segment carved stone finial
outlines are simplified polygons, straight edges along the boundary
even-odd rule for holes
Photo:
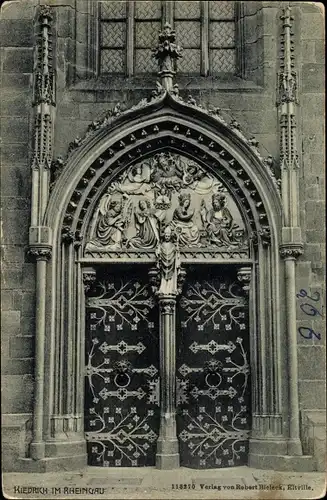
[[[174,63],[178,58],[182,57],[182,48],[175,43],[176,39],[176,33],[171,27],[169,23],[166,23],[163,29],[159,34],[159,41],[158,46],[154,49],[152,49],[153,53],[153,57],[157,59],[159,67],[159,74],[163,88],[170,92],[173,87],[173,78],[175,74]]]
[[[294,67],[294,44],[292,28],[292,23],[293,19],[290,14],[291,10],[287,5],[283,10],[283,14],[281,18],[283,21],[281,39],[280,68],[277,80],[277,98],[276,103],[280,110],[280,164],[282,170],[291,170],[299,168],[298,156],[296,140],[296,127],[295,104],[298,104],[297,89],[298,85],[297,81],[298,77]]]
[[[40,6],[39,15],[39,19],[40,21],[44,20],[44,18],[51,20],[53,19],[53,14],[50,7],[47,5],[42,5]]]

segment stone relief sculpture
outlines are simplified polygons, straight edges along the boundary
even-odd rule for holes
[[[233,218],[230,212],[226,206],[226,196],[223,194],[216,193],[212,195],[212,209],[207,210],[206,205],[204,200],[202,200],[201,207],[201,216],[203,224],[207,232],[208,236],[210,242],[219,245],[239,245],[239,240],[241,236],[239,227],[233,223]],[[237,235],[234,234],[237,228]]]
[[[172,241],[173,235],[171,227],[167,226],[164,231],[163,237],[163,241],[159,243],[156,249],[157,265],[161,279],[158,294],[163,296],[176,295],[178,287],[178,281],[177,283],[180,267],[180,258],[178,246]]]
[[[200,239],[200,235],[198,227],[195,224],[193,220],[195,209],[190,207],[191,199],[191,195],[192,194],[188,193],[178,195],[179,206],[174,210],[173,216],[172,223],[176,230],[179,235],[180,244],[187,246],[193,246],[198,244]]]
[[[112,199],[108,195],[102,202],[99,210],[99,214],[95,234],[95,238],[90,241],[87,245],[87,249],[91,250],[95,248],[101,248],[104,250],[111,250],[120,248],[127,225],[128,226],[131,213],[131,204],[127,199],[128,209],[126,213],[125,204],[126,200],[122,197],[118,199]]]
[[[152,248],[158,244],[159,240],[158,221],[153,213],[151,206],[150,200],[146,199],[140,199],[138,206],[138,210],[134,213],[135,221],[135,226],[137,230],[137,235],[128,240],[126,245],[134,248]]]
[[[165,229],[168,225],[178,239],[179,247],[196,251],[210,247],[214,251],[218,248],[232,249],[244,247],[246,243],[244,237],[244,225],[240,212],[228,191],[221,182],[208,172],[204,171],[195,161],[183,156],[169,152],[162,152],[131,167],[109,186],[99,202],[85,249],[85,254],[138,250],[155,250],[160,243],[160,234],[165,234]]]

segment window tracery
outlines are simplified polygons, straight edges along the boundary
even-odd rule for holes
[[[235,2],[227,1],[191,1],[177,0],[173,2],[161,1],[123,1],[102,0],[98,2],[99,35],[98,39],[99,67],[100,74],[112,74],[130,76],[147,73],[155,73],[157,69],[156,62],[152,56],[152,49],[156,44],[159,31],[166,22],[172,24],[176,32],[177,39],[184,49],[182,59],[177,62],[177,69],[180,74],[188,74],[205,76],[226,73],[235,74],[237,69],[236,58],[235,28],[236,24],[236,9]]]

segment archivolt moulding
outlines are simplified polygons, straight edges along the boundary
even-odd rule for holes
[[[271,159],[265,161],[258,152],[257,145],[253,138],[248,141],[240,131],[238,124],[232,121],[230,125],[220,116],[219,110],[205,111],[191,100],[184,102],[175,92],[171,93],[158,89],[149,101],[145,99],[129,110],[121,112],[119,105],[104,116],[102,120],[93,122],[84,138],[76,141],[76,147],[71,147],[66,160],[60,161],[62,171],[54,185],[47,209],[45,224],[55,229],[54,219],[60,214],[65,214],[60,223],[65,239],[81,239],[90,216],[90,209],[106,184],[130,165],[141,158],[153,155],[163,149],[168,149],[191,156],[221,179],[235,195],[246,214],[253,238],[261,237],[264,244],[269,243],[272,212],[281,216],[281,208],[278,184],[270,169]],[[268,206],[273,201],[274,208]]]

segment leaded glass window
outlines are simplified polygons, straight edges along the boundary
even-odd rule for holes
[[[145,1],[102,0],[98,2],[99,12],[99,66],[101,74],[119,74],[131,76],[136,74],[153,73],[157,72],[157,63],[152,57],[151,49],[156,46],[158,39],[158,33],[166,22],[172,23],[177,35],[177,41],[183,48],[183,58],[179,60],[177,69],[180,74],[204,75],[226,73],[236,73],[235,24],[235,1],[217,1],[177,0],[173,2],[168,0]]]
[[[99,2],[100,16],[100,63],[101,73],[116,73],[125,74],[126,70],[126,8],[127,6],[125,1],[121,1],[103,1]]]

